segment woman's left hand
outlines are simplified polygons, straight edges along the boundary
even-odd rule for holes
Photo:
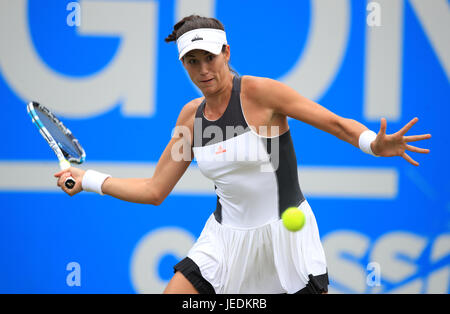
[[[387,123],[386,119],[382,118],[379,131],[376,138],[371,145],[372,152],[378,156],[389,157],[396,156],[400,156],[413,165],[419,166],[419,163],[412,159],[405,151],[408,151],[425,154],[429,153],[430,149],[424,149],[409,145],[408,143],[432,138],[430,134],[408,136],[404,136],[418,120],[418,118],[414,118],[399,131],[393,134],[386,134]]]

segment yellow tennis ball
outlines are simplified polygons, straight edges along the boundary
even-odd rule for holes
[[[295,207],[289,207],[283,212],[281,217],[283,222],[283,225],[290,231],[294,232],[298,231],[303,228],[303,227],[305,223],[305,216],[304,214],[299,208]]]

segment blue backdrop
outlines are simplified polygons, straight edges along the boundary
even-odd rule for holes
[[[172,265],[183,258],[217,204],[212,188],[197,187],[195,179],[186,179],[195,187],[178,189],[158,207],[128,203],[105,196],[82,193],[72,198],[59,191],[52,176],[57,170],[54,156],[31,123],[24,106],[32,98],[53,109],[80,140],[87,153],[87,164],[113,169],[125,177],[129,168],[148,177],[169,139],[182,105],[199,95],[177,58],[176,45],[163,42],[178,18],[192,12],[214,15],[224,23],[231,48],[231,65],[242,75],[264,76],[292,83],[286,75],[301,67],[297,60],[309,62],[306,56],[320,27],[347,30],[341,43],[330,33],[329,42],[338,41],[336,50],[320,52],[323,62],[311,61],[314,71],[305,73],[328,76],[328,81],[297,89],[337,114],[360,121],[373,131],[378,131],[380,117],[387,116],[389,133],[396,131],[416,116],[420,118],[409,134],[431,133],[433,138],[417,145],[432,150],[429,155],[409,154],[421,164],[416,168],[400,158],[374,158],[328,134],[295,120],[289,121],[298,160],[301,184],[316,216],[328,261],[332,292],[357,293],[411,292],[416,293],[448,293],[450,274],[450,193],[447,134],[450,99],[448,34],[444,33],[450,17],[448,1],[389,1],[400,8],[398,18],[389,19],[395,7],[384,1],[377,1],[380,11],[367,10],[366,1],[263,1],[259,0],[195,1],[123,1],[1,0],[0,96],[2,100],[0,162],[0,293],[109,293],[160,292],[172,275]],[[367,100],[370,50],[369,34],[395,28],[395,20],[400,27],[398,40],[386,46],[387,59],[399,52],[397,101],[386,110],[371,106]],[[380,13],[380,25],[371,25],[367,16]],[[430,23],[434,19],[443,24],[440,32]],[[338,178],[339,182],[326,188],[329,178]],[[329,58],[337,60],[334,67],[326,65]],[[339,7],[326,13],[326,5]],[[89,98],[94,99],[91,106],[84,105]],[[372,188],[365,180],[377,182]],[[375,92],[383,94],[383,85]],[[386,73],[386,82],[393,78]]]

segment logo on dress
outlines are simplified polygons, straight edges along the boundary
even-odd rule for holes
[[[226,152],[226,148],[225,150],[220,144],[216,152],[215,153],[216,155]]]

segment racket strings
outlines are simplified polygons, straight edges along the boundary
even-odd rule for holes
[[[73,136],[69,130],[65,127],[61,121],[51,114],[47,108],[38,105],[34,107],[34,111],[41,123],[51,135],[61,150],[64,156],[68,161],[72,162],[81,163],[84,158],[84,152],[78,142]]]

